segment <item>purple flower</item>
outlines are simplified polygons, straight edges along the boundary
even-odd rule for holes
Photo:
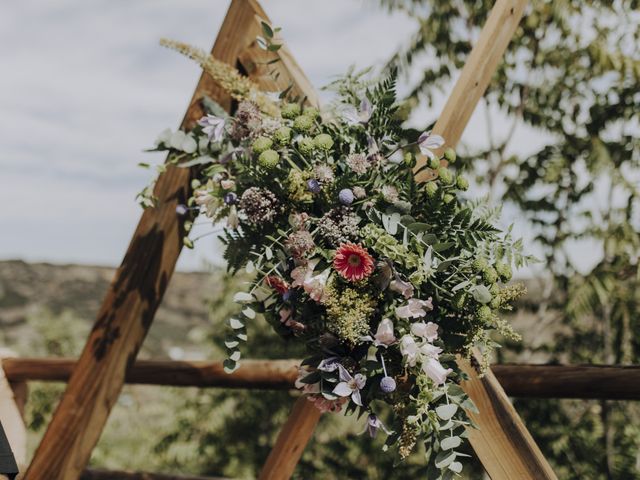
[[[236,203],[238,198],[236,193],[232,192],[228,192],[228,193],[224,195],[224,200],[225,204],[230,205],[232,205]]]
[[[380,428],[388,435],[393,432],[389,431],[379,418],[374,414],[370,414],[367,419],[367,423],[365,429],[362,433],[368,432],[371,437],[375,439],[377,432]]]
[[[180,216],[186,215],[187,214],[189,210],[187,206],[183,204],[180,204],[176,206],[176,214]]]
[[[321,187],[317,179],[311,179],[307,181],[307,186],[309,190],[313,193],[318,193],[321,191]]]
[[[201,118],[198,122],[198,125],[202,126],[203,133],[207,134],[209,141],[219,142],[223,137],[225,122],[225,118],[217,117],[213,115],[207,114],[206,116]]]
[[[351,189],[345,188],[340,191],[338,195],[339,200],[343,205],[348,206],[352,204],[355,198],[354,194]]]
[[[317,367],[318,370],[326,372],[332,372],[341,367],[338,357],[329,357],[322,360]]]
[[[344,398],[350,396],[353,402],[357,405],[362,406],[361,389],[366,385],[366,377],[359,373],[354,376],[351,375],[342,365],[338,364],[339,374],[341,380],[336,386],[333,391],[333,393]]]
[[[418,139],[418,145],[422,154],[427,156],[431,159],[436,157],[432,150],[437,149],[443,146],[445,142],[442,136],[434,134],[431,134],[431,131],[421,133]]]
[[[385,393],[390,393],[396,390],[396,383],[395,381],[392,377],[386,376],[381,379],[380,384],[380,389]]]

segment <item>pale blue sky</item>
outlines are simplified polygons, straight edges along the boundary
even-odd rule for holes
[[[24,0],[2,3],[0,13],[0,259],[14,258],[61,263],[119,264],[141,213],[133,197],[149,180],[150,172],[137,167],[138,161],[159,162],[163,157],[143,152],[163,129],[178,126],[200,72],[196,65],[157,45],[162,35],[209,49],[227,9],[228,1],[198,0],[93,1],[59,0],[52,2]],[[275,24],[281,27],[290,49],[315,86],[320,87],[354,63],[361,67],[380,64],[415,30],[413,21],[401,14],[391,16],[376,7],[376,2],[360,0],[264,0],[263,5]],[[178,266],[182,269],[198,269],[205,259],[219,258],[213,236],[199,243],[196,251],[184,251]],[[520,151],[532,151],[542,140],[521,127],[514,143]],[[476,144],[485,141],[481,115],[476,115],[462,140]],[[429,111],[419,112],[419,118],[434,120],[442,104]]]

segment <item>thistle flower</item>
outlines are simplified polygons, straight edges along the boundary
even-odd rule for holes
[[[333,182],[335,178],[334,173],[332,169],[329,165],[323,164],[317,164],[314,168],[314,173],[317,179],[324,184],[328,184]]]
[[[251,146],[253,152],[257,154],[261,154],[271,148],[274,142],[268,137],[260,136],[254,140]]]
[[[223,198],[225,204],[230,205],[234,205],[237,201],[237,194],[233,192],[227,192]]]
[[[248,137],[256,137],[262,133],[262,116],[259,109],[254,103],[247,101],[243,101],[239,103],[238,108],[234,117],[231,130],[230,135],[234,140],[239,141]]]
[[[343,205],[348,206],[354,201],[355,197],[351,189],[346,188],[339,191],[338,198],[339,200]]]
[[[305,115],[301,115],[296,117],[293,124],[293,128],[297,131],[302,132],[307,132],[312,129],[314,125],[314,120],[310,117]]]
[[[201,118],[197,123],[202,127],[202,131],[207,135],[209,141],[220,142],[223,138],[225,123],[225,119],[214,115],[207,114],[206,116]]]
[[[281,207],[275,195],[269,190],[256,187],[251,187],[242,194],[240,201],[240,208],[246,216],[249,223],[256,225],[273,221],[276,216],[280,211]]]
[[[361,280],[369,276],[374,271],[374,263],[373,259],[366,249],[359,245],[351,243],[343,243],[338,249],[334,257],[333,264],[334,269],[344,278],[352,282]]]
[[[330,135],[323,133],[317,135],[313,140],[317,148],[321,150],[326,152],[330,150],[333,146],[334,142]]]
[[[278,165],[280,158],[279,154],[274,150],[269,149],[262,152],[259,156],[258,160],[258,164],[264,168],[269,169],[275,168]]]
[[[428,131],[421,134],[418,139],[418,145],[420,150],[422,154],[432,159],[436,158],[435,152],[431,151],[442,147],[445,142],[443,137],[435,134],[431,134],[431,131]]]
[[[365,155],[361,153],[354,153],[347,156],[346,161],[347,165],[357,174],[362,174],[366,173],[370,166],[370,164]]]
[[[311,179],[307,181],[307,186],[310,192],[318,194],[321,191],[321,187],[319,182],[315,179]]]
[[[357,199],[361,199],[366,197],[366,192],[364,188],[357,186],[352,188],[354,195]]]
[[[289,103],[282,106],[281,113],[282,117],[288,119],[293,119],[301,114],[301,109],[299,104],[295,103]]]
[[[396,187],[391,185],[384,185],[381,189],[381,193],[385,201],[392,203],[397,202],[399,198],[399,194]]]

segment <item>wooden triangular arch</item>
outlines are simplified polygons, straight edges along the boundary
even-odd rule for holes
[[[116,272],[89,337],[62,399],[25,475],[27,480],[77,480],[87,464],[113,406],[121,391],[127,370],[133,364],[165,291],[182,247],[183,228],[175,212],[176,206],[189,198],[191,176],[189,170],[169,167],[156,183],[155,194],[159,200],[158,208],[145,210],[121,265]],[[482,412],[472,418],[480,428],[471,432],[469,440],[492,480],[555,479],[554,474],[491,372],[481,379],[469,364],[462,365],[472,379],[463,386]],[[232,0],[212,51],[216,58],[242,69],[266,91],[281,90],[292,84],[296,94],[305,97],[310,104],[318,104],[318,99],[311,85],[284,45],[277,53],[281,61],[268,67],[264,66],[265,54],[254,41],[261,30],[260,21],[269,19],[256,0]],[[498,0],[434,130],[444,135],[450,146],[457,143],[478,101],[483,94],[523,14],[527,0]],[[320,417],[318,410],[301,397],[296,403],[260,475],[261,479],[286,479],[290,477]],[[190,129],[203,114],[200,102],[205,93],[230,111],[232,100],[203,72],[181,125],[185,129]],[[274,68],[281,73],[276,79],[267,71]]]

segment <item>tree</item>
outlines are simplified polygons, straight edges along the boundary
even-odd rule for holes
[[[508,126],[496,129],[496,116],[488,114],[486,120],[489,148],[469,148],[464,163],[475,175],[478,188],[485,188],[496,203],[507,203],[526,219],[534,241],[541,251],[543,269],[552,277],[553,285],[543,303],[555,309],[565,329],[559,330],[556,341],[543,347],[551,361],[607,363],[637,363],[639,358],[640,246],[640,144],[638,140],[640,113],[640,18],[637,14],[638,0],[601,1],[532,1],[503,62],[484,97],[488,113],[498,111],[508,119]],[[636,457],[640,440],[638,408],[629,403],[549,401],[518,402],[518,406],[545,452],[555,464],[560,478],[639,478]],[[425,56],[429,56],[428,67],[407,94],[406,102],[409,112],[431,103],[462,66],[477,34],[477,25],[483,25],[494,2],[486,0],[381,0],[380,5],[391,11],[403,11],[415,19],[417,28],[407,45],[389,60],[388,67],[409,74],[422,65]],[[539,133],[543,146],[530,155],[513,154],[513,134],[521,124]]]

